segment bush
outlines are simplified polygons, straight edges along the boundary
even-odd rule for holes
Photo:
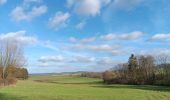
[[[116,79],[116,74],[114,72],[110,71],[105,71],[102,76],[102,77],[104,81],[104,83],[110,84],[111,83]]]
[[[17,80],[18,79],[10,77],[9,79],[9,77],[3,80],[2,78],[0,81],[0,86],[5,86],[12,85],[16,84]]]
[[[17,80],[16,78],[7,78],[8,82],[9,85],[16,84]]]

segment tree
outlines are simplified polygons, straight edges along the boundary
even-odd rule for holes
[[[156,72],[156,84],[159,85],[170,85],[170,56],[168,55],[160,55],[156,57],[156,66],[157,64],[156,69],[157,69]]]
[[[132,54],[129,58],[128,63],[120,64],[116,65],[113,69],[112,71],[107,71],[103,73],[103,78],[104,82],[108,83],[130,84],[139,84],[156,85],[163,85],[170,86],[170,56],[164,55],[160,55],[156,57],[155,56],[147,55],[140,55],[136,57]]]
[[[23,50],[20,44],[11,42],[9,41],[4,41],[0,43],[0,66],[2,69],[2,74],[1,76],[4,81],[4,86],[5,84],[5,82],[8,77],[15,72],[15,68],[22,67],[24,66],[26,61],[22,50]]]
[[[110,71],[106,71],[103,73],[103,77],[104,83],[112,83],[113,79],[117,76],[115,76],[114,72]]]
[[[159,68],[163,69],[163,73],[162,74],[166,76],[168,79],[168,77],[170,74],[170,56],[166,55],[159,55],[156,60],[157,64],[159,67]]]
[[[128,63],[128,67],[129,71],[133,71],[132,70],[137,68],[137,65],[138,67],[136,56],[135,58],[134,54],[130,54],[132,55],[129,57]]]
[[[137,58],[133,55],[135,54],[131,54],[130,58],[129,56],[128,65],[128,77],[129,83],[136,84],[137,84],[137,66],[138,68]]]
[[[142,55],[137,57],[138,59],[137,58],[138,62],[138,67],[139,65],[138,70],[138,81],[140,81],[140,83],[147,84],[153,84],[155,76],[155,61],[154,57],[149,55],[145,56]]]

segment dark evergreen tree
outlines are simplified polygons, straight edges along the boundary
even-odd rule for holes
[[[133,55],[135,54],[131,54],[130,58],[129,56],[128,65],[128,70],[131,71],[137,68],[138,64],[137,63],[137,58]]]

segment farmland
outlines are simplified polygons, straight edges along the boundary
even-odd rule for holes
[[[145,85],[146,86],[139,85],[141,86],[133,85],[106,85],[102,83],[102,80],[93,78],[87,78],[68,76],[32,76],[27,80],[19,80],[15,86],[11,86],[2,88],[0,90],[0,100],[168,100],[169,97],[170,99],[170,87],[155,86],[151,86]]]

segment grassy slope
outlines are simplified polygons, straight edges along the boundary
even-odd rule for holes
[[[147,86],[143,86],[123,85],[104,85],[100,83],[101,79],[85,78],[69,77],[63,76],[65,77],[43,76],[33,76],[35,77],[31,77],[29,80],[23,81],[18,81],[17,85],[13,86],[7,87],[0,89],[0,100],[169,100],[170,96],[170,87]]]

